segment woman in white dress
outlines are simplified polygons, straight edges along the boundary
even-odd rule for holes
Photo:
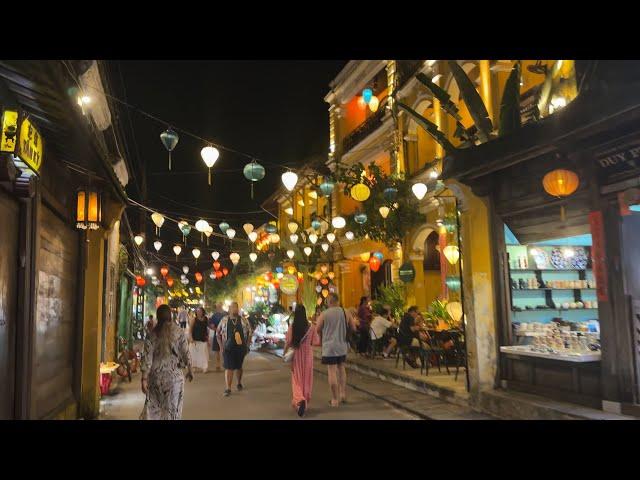
[[[192,367],[206,373],[208,369],[209,345],[208,320],[202,307],[198,307],[194,318],[190,320],[189,331],[189,350],[191,355]]]

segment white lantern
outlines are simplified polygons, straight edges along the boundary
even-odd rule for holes
[[[304,248],[304,253],[308,256],[310,256],[311,252],[312,252],[312,248],[307,246],[307,247]]]
[[[220,253],[216,251],[213,251],[211,254],[211,255],[215,262],[216,261],[217,261],[220,255]]]
[[[154,243],[154,248],[158,251],[160,250],[162,246],[162,242],[158,240],[157,239]]]
[[[233,265],[237,265],[240,259],[240,255],[238,253],[234,252],[229,256],[233,264]]]
[[[279,280],[283,278],[284,274],[281,272],[280,272],[276,274],[277,279],[279,279]]]
[[[346,240],[353,240],[354,238],[354,233],[350,231],[348,231],[345,233],[345,237],[348,239]]]
[[[180,245],[175,245],[173,248],[173,250],[176,256],[180,255],[182,249]]]
[[[286,255],[287,253],[287,255],[290,259],[294,259],[293,258],[295,254],[296,253],[292,250],[287,250]]]
[[[327,233],[326,237],[329,242],[329,243],[333,243],[335,241],[335,237],[336,238],[334,233],[330,232],[331,233]]]
[[[219,157],[219,152],[217,148],[210,146],[206,146],[201,151],[201,156],[205,164],[209,168],[208,177],[208,182],[211,186],[211,169]]]
[[[453,245],[449,245],[445,247],[444,246],[443,253],[445,257],[446,257],[450,264],[455,264],[458,260],[460,255],[458,247]]]
[[[294,221],[290,221],[289,223],[288,221],[288,228],[290,232],[290,233],[295,234],[298,229],[299,226],[298,223]]]
[[[185,267],[184,265],[182,269],[184,273],[184,275],[182,277],[183,279],[185,274],[186,275],[189,271],[189,267],[185,265]]]
[[[329,248],[329,244],[327,243],[323,243],[321,244],[321,248],[322,248],[324,252],[328,252]]]
[[[192,250],[192,254],[196,259],[196,261],[199,257],[201,253],[201,251],[197,248],[196,248]]]
[[[202,219],[199,219],[195,224],[195,226],[196,230],[202,233],[206,231],[208,229],[209,225],[207,221]]]
[[[149,277],[150,276],[154,274],[154,272],[153,268],[149,267],[150,268],[147,268],[146,273]]]
[[[249,240],[253,243],[256,241],[257,237],[257,232],[253,231],[254,232],[250,232],[248,235]]]
[[[293,191],[297,183],[298,179],[298,175],[295,173],[291,171],[287,171],[281,176],[283,184],[288,191]]]
[[[215,280],[216,277],[215,276],[214,272],[212,271],[209,276],[210,279]]]
[[[290,235],[290,237],[289,237],[292,243],[295,244],[297,243],[298,239],[299,238],[297,234],[293,233],[295,234]]]
[[[342,217],[334,217],[332,220],[332,226],[337,229],[339,229],[344,228],[346,224],[346,220]]]
[[[255,252],[251,252],[249,255],[251,261],[254,262],[256,261],[258,256]]]
[[[134,242],[139,246],[143,243],[144,239],[145,238],[141,235],[136,235],[134,238]]]
[[[252,224],[248,223],[247,223],[243,225],[243,228],[246,234],[248,235],[254,230],[254,226]]]
[[[418,200],[422,200],[426,194],[427,192],[427,187],[424,183],[418,182],[419,183],[415,183],[412,187],[412,191],[415,196]]]
[[[379,211],[381,215],[384,219],[386,219],[390,211],[390,208],[386,206],[381,206],[379,209]]]
[[[317,242],[318,238],[318,236],[314,233],[312,232],[308,237],[312,244],[315,244]]]
[[[229,227],[226,231],[227,236],[231,239],[233,239],[235,237],[236,231],[234,229],[230,228]]]

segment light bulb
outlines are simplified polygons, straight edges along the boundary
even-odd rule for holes
[[[219,157],[220,154],[217,148],[210,146],[206,146],[201,151],[201,156],[204,162],[209,169],[215,164]]]
[[[292,171],[288,171],[281,175],[281,177],[282,181],[285,187],[288,191],[293,191],[297,183],[298,179],[298,175]]]
[[[220,253],[216,251],[213,251],[211,254],[211,255],[215,262],[216,261],[217,261],[220,255]]]
[[[382,217],[385,219],[387,218],[390,211],[389,207],[385,206],[381,206],[379,209],[379,211]]]
[[[198,259],[201,253],[199,249],[196,248],[192,250],[192,255],[197,259]]]
[[[139,246],[143,243],[144,239],[145,238],[141,235],[136,235],[134,238],[135,243]]]
[[[307,246],[307,247],[304,248],[304,253],[308,256],[310,256],[311,252],[312,252],[312,248]]]
[[[249,255],[251,261],[254,262],[256,261],[258,256],[255,252],[251,252]]]
[[[322,242],[321,247],[325,253],[326,252],[329,250],[329,244],[327,243],[323,243]]]
[[[415,183],[412,187],[412,191],[415,196],[418,200],[422,200],[426,194],[427,192],[427,187],[424,183],[418,182],[419,183]]]
[[[158,240],[154,242],[154,248],[158,251],[160,250],[162,246],[162,242]]]
[[[340,229],[345,227],[346,225],[346,220],[342,217],[334,217],[332,220],[332,226],[336,229]]]
[[[314,233],[310,233],[308,237],[312,244],[315,244],[317,242],[318,238],[318,236]]]
[[[257,237],[257,232],[253,231],[248,234],[249,241],[250,240],[253,244],[256,241]]]
[[[354,233],[350,231],[349,231],[345,233],[345,238],[346,236],[347,240],[353,240],[354,238]]]
[[[292,243],[295,244],[297,243],[298,239],[299,238],[297,234],[293,234],[289,237]]]
[[[293,258],[295,254],[296,253],[292,250],[287,250],[287,255],[290,259],[294,259]]]
[[[231,239],[233,239],[234,238],[236,233],[235,229],[231,228],[228,228],[226,232],[227,236]]]

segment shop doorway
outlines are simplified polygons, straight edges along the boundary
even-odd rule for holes
[[[622,228],[621,232],[622,240],[622,248],[625,283],[625,291],[627,298],[631,317],[634,364],[635,375],[634,376],[634,401],[636,405],[640,405],[640,269],[637,264],[640,257],[640,217],[640,211],[632,211],[631,215],[622,216]]]
[[[371,272],[371,293],[372,299],[377,299],[380,295],[379,288],[390,285],[392,283],[391,274],[391,268],[392,264],[391,260],[385,260],[377,272]]]

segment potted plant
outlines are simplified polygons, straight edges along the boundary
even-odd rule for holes
[[[454,323],[455,323],[449,314],[446,309],[447,302],[440,300],[434,300],[429,306],[428,310],[425,315],[425,319],[430,325],[434,325],[436,329],[439,326],[445,326],[450,329],[455,327]]]

